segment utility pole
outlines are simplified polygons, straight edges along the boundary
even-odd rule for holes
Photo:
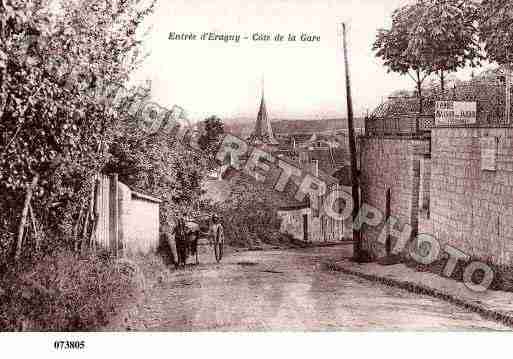
[[[512,70],[513,66],[512,65],[509,65],[505,66],[505,80],[506,90],[505,111],[505,118],[506,124],[510,125],[511,111],[511,90],[512,74]]]
[[[353,212],[352,214],[353,224],[356,220],[358,215],[360,202],[359,197],[359,186],[358,182],[356,150],[352,98],[351,91],[350,74],[347,39],[346,24],[342,22],[343,34],[343,45],[345,66],[346,88],[347,105],[349,145],[350,157],[351,166],[350,166],[353,206]],[[360,231],[353,228],[353,258],[356,262],[361,260],[361,240]]]

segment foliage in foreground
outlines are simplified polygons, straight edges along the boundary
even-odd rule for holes
[[[124,304],[137,294],[138,286],[133,268],[123,263],[116,262],[108,256],[101,256],[80,257],[70,251],[42,257],[35,265],[27,265],[25,269],[9,271],[0,278],[0,331],[81,331],[100,330],[116,315]]]
[[[0,201],[0,264],[10,259],[25,207],[24,199],[33,178],[39,178],[32,191],[30,225],[38,230],[26,230],[23,247],[23,253],[34,253],[36,236],[43,239],[42,247],[78,248],[80,243],[88,243],[94,228],[90,200],[94,195],[94,178],[97,173],[118,173],[120,180],[134,189],[162,199],[161,222],[167,224],[172,216],[199,207],[200,183],[207,170],[207,156],[196,153],[180,144],[162,128],[156,134],[141,130],[149,125],[144,121],[156,120],[158,106],[150,106],[151,87],[136,89],[128,86],[131,73],[143,60],[142,33],[144,20],[153,12],[155,2],[151,0],[66,0],[50,1],[28,0],[22,3],[8,0],[0,2],[0,133],[0,189],[3,195]],[[205,122],[206,135],[201,138],[201,149],[210,153],[223,126],[219,119],[213,117]],[[52,11],[52,3],[58,7],[58,11]],[[127,86],[125,91],[116,91]]]
[[[143,21],[154,10],[151,2],[111,0],[106,1],[64,0],[57,1],[39,0],[11,1],[0,1],[0,133],[0,188],[2,195],[0,202],[0,261],[4,262],[18,229],[27,188],[33,178],[39,178],[33,191],[31,206],[46,236],[54,241],[75,239],[71,230],[79,215],[80,207],[88,202],[94,175],[101,171],[110,157],[108,149],[113,139],[112,131],[120,117],[126,117],[126,113],[112,106],[107,89],[111,83],[124,84],[142,59],[140,38],[137,34],[141,29]],[[71,245],[65,242],[61,246]]]

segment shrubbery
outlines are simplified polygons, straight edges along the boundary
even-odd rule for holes
[[[34,177],[39,179],[33,186],[31,207],[45,235],[42,239],[65,240],[60,245],[73,247],[74,236],[72,230],[78,219],[81,207],[89,201],[94,175],[102,171],[111,157],[109,149],[115,138],[114,130],[118,121],[129,117],[126,111],[112,105],[110,84],[123,84],[142,59],[140,39],[137,33],[143,21],[153,10],[152,2],[110,0],[106,1],[63,0],[55,2],[30,0],[20,1],[0,1],[0,133],[0,190],[2,194],[0,201],[0,262],[4,262],[9,255],[22,217],[25,194]],[[133,94],[126,94],[126,99],[132,98]]]
[[[140,281],[135,270],[127,263],[117,262],[107,255],[80,257],[69,251],[43,257],[34,265],[29,265],[25,268],[9,271],[0,278],[0,331],[83,331],[98,330],[107,325],[110,319],[117,314],[126,302],[138,293]]]
[[[0,1],[0,133],[0,190],[2,194],[0,201],[0,264],[7,262],[12,256],[22,219],[27,219],[21,255],[36,252],[37,247],[77,249],[91,241],[94,224],[93,205],[95,176],[100,173],[118,173],[120,180],[132,188],[162,198],[161,221],[165,224],[174,215],[194,206],[201,193],[200,183],[207,169],[207,159],[184,146],[162,127],[150,132],[141,129],[163,114],[148,110],[151,96],[151,83],[147,82],[144,88],[127,88],[131,74],[144,59],[141,34],[143,23],[154,9],[155,1],[123,0],[62,0],[54,2],[31,0],[22,1]],[[206,123],[206,131],[216,135],[222,132],[222,124],[215,118]],[[207,136],[201,140],[203,150],[212,149],[211,138]],[[30,215],[26,216],[25,193],[32,193],[30,200]],[[34,245],[36,236],[42,243]],[[33,178],[39,179],[32,187]]]
[[[225,230],[225,235],[228,243],[234,246],[251,247],[259,245],[261,243],[274,243],[278,240],[281,222],[277,214],[278,208],[282,205],[281,198],[273,189],[266,186],[266,185],[244,177],[244,175],[233,182],[231,194],[221,206],[219,210]]]

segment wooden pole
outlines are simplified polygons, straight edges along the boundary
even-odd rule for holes
[[[79,236],[78,236],[80,229],[80,225],[82,221],[84,213],[85,205],[85,201],[82,201],[79,212],[78,218],[73,230],[74,244],[74,251],[78,253],[79,247]]]
[[[110,238],[109,243],[110,249],[116,257],[118,257],[119,245],[119,219],[118,196],[119,192],[118,187],[118,175],[119,174],[115,173],[110,176],[110,182],[109,199],[110,219],[109,223],[110,227],[109,236]]]
[[[95,210],[97,191],[97,183],[96,176],[94,176],[91,183],[91,187],[89,197],[85,200],[87,204],[85,206],[85,218],[83,230],[80,239],[80,252],[85,253],[90,247],[90,240],[92,231],[96,231],[95,214]],[[90,230],[88,229],[93,228]]]
[[[349,140],[348,138],[349,146],[351,167],[351,181],[353,205],[353,209],[352,218],[354,223],[357,217],[359,210],[359,186],[358,182],[356,150],[352,99],[349,62],[347,41],[346,24],[342,22],[343,32],[343,44],[345,68],[346,88],[346,94],[348,118],[348,130]],[[353,259],[360,262],[361,256],[361,243],[360,232],[353,228]]]
[[[511,109],[511,91],[512,71],[512,67],[510,66],[506,66],[505,71],[506,96],[505,107],[505,118],[506,124],[510,125]]]
[[[89,226],[90,214],[90,204],[88,204],[86,208],[86,213],[81,235],[80,237],[81,245],[80,243],[81,250],[84,254],[87,248],[87,242],[88,234],[87,236]]]
[[[18,231],[18,235],[17,237],[15,254],[14,258],[17,262],[21,254],[24,232],[25,232],[26,222],[30,204],[31,198],[32,198],[33,190],[36,186],[39,180],[39,174],[36,174],[33,179],[31,183],[28,187],[26,191],[25,199]]]
[[[93,251],[96,251],[96,237],[99,219],[99,208],[100,204],[98,202],[101,185],[100,176],[96,174],[94,181],[94,187],[92,201],[91,201],[93,220],[91,234],[88,241],[88,245]]]
[[[391,255],[391,246],[390,225],[389,221],[391,214],[391,190],[389,187],[386,191],[386,200],[385,209],[386,231],[386,241],[385,243],[386,255],[389,256]]]

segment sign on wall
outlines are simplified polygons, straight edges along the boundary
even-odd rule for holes
[[[455,126],[472,124],[476,124],[477,114],[477,102],[442,101],[437,101],[435,105],[435,126]]]
[[[496,171],[497,150],[498,144],[496,137],[480,137],[481,157],[481,170]]]

